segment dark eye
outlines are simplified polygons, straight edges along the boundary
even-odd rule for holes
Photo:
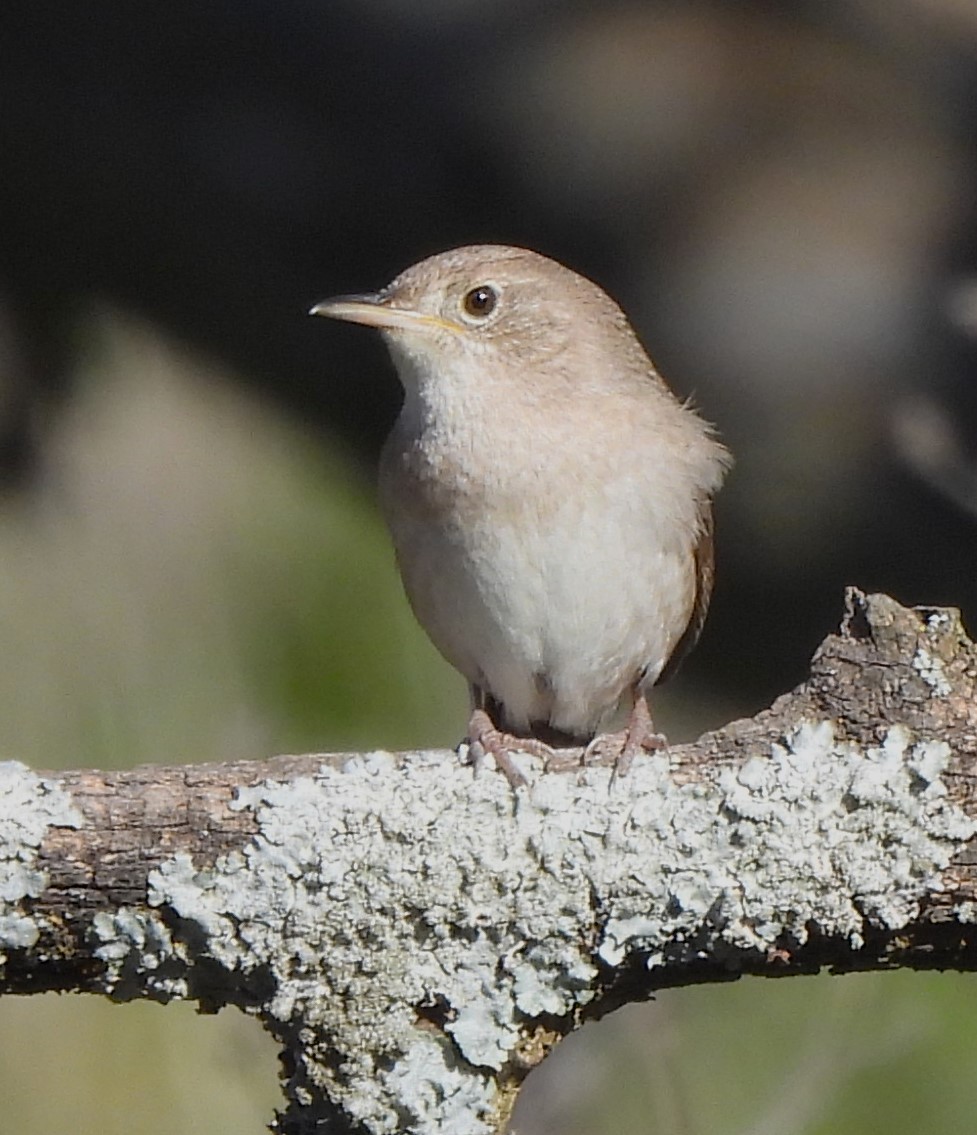
[[[480,285],[467,292],[463,298],[462,303],[463,310],[468,316],[478,319],[484,318],[491,314],[495,308],[499,298],[496,289],[490,285]]]

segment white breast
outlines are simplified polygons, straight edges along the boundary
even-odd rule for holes
[[[510,726],[525,729],[538,720],[580,736],[596,732],[645,672],[649,684],[655,680],[687,625],[694,597],[693,532],[657,517],[631,476],[596,488],[563,481],[556,508],[547,492],[545,507],[535,507],[531,496],[514,505],[465,511],[464,520],[434,523],[424,508],[387,508],[405,587],[418,619],[446,658],[467,677],[505,705]]]

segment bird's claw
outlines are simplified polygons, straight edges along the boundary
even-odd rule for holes
[[[555,756],[554,750],[547,744],[534,738],[523,738],[498,730],[485,710],[473,710],[469,723],[468,734],[472,761],[477,771],[487,755],[491,755],[497,767],[504,775],[514,790],[528,785],[527,778],[515,764],[512,755],[514,751],[524,752],[548,762]]]
[[[614,778],[626,777],[636,757],[643,752],[651,753],[667,748],[667,739],[664,734],[655,731],[645,697],[639,696],[636,700],[626,728],[621,732],[598,735],[588,744],[583,753],[582,762],[585,766],[612,766]]]

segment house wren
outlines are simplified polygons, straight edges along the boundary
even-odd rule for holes
[[[406,592],[417,618],[444,657],[468,679],[473,707],[468,739],[519,781],[508,751],[550,752],[549,746],[585,744],[629,713],[626,728],[612,738],[620,772],[640,750],[663,743],[652,729],[646,693],[697,639],[705,617],[713,581],[711,500],[731,460],[707,423],[673,395],[649,359],[622,311],[598,286],[550,259],[521,248],[483,245],[459,248],[422,260],[377,293],[333,298],[317,304],[310,313],[375,326],[385,338],[405,392],[404,406],[382,452],[379,490]]]

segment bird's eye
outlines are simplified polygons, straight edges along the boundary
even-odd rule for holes
[[[465,314],[474,319],[483,319],[489,316],[494,310],[497,304],[499,296],[497,290],[492,286],[487,284],[474,287],[466,293],[462,300],[462,307]]]

